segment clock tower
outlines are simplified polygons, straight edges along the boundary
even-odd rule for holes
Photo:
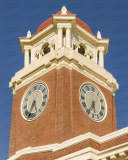
[[[9,151],[9,160],[34,160],[38,159],[51,160],[79,160],[92,159],[97,160],[114,159],[127,156],[128,147],[126,145],[128,137],[128,128],[118,131],[117,132],[117,127],[115,105],[115,92],[118,88],[118,84],[116,80],[104,67],[104,56],[108,51],[109,39],[105,39],[101,37],[101,34],[98,30],[97,37],[94,36],[88,25],[82,21],[74,14],[68,11],[64,5],[62,10],[53,15],[39,26],[35,34],[33,36],[29,30],[26,37],[19,38],[20,46],[21,50],[24,54],[24,68],[17,72],[9,84],[9,87],[13,89],[13,100]]]

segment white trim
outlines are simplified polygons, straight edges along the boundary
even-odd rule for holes
[[[59,144],[58,143],[49,145],[42,146],[36,147],[28,147],[16,152],[17,153],[8,159],[9,160],[15,160],[20,157],[24,155],[32,154],[37,153],[51,151],[54,153],[69,147],[80,143],[88,140],[89,139],[98,143],[99,144],[101,144],[107,141],[112,141],[110,140],[115,139],[124,135],[128,134],[128,127],[125,128],[120,130],[119,130],[101,137],[98,136],[94,134],[89,132],[89,133],[82,135],[76,137]],[[64,160],[65,157],[67,157],[66,159],[70,157],[76,156],[81,154],[84,153],[91,152],[94,154],[88,154],[91,156],[98,156],[98,159],[102,159],[106,157],[109,157],[113,155],[118,154],[122,152],[128,151],[128,142],[121,144],[107,149],[102,151],[99,151],[94,149],[90,147],[84,149],[71,154],[67,155],[63,157],[61,157],[62,159],[60,160]],[[59,160],[61,159],[57,159],[55,160]]]
[[[17,153],[8,159],[9,160],[17,160],[15,159],[19,158],[24,155],[33,154],[43,152],[52,151],[54,147],[55,147],[59,144],[57,142],[56,144],[52,144],[43,146],[35,147],[28,147],[23,149],[16,152]]]
[[[94,160],[98,160],[98,158],[97,154],[100,153],[99,151],[94,149],[90,147],[87,147],[87,148],[77,151],[73,153],[67,155],[60,158],[54,159],[57,160],[66,160],[70,159],[77,160],[90,160],[88,159],[92,160],[90,159]]]
[[[12,77],[10,84],[9,82],[9,87],[15,89],[16,90],[20,88],[24,85],[44,74],[55,68],[59,69],[60,68],[64,66],[70,69],[74,69],[81,73],[82,74],[89,77],[89,78],[103,86],[113,92],[113,90],[117,90],[118,88],[118,84],[113,76],[103,68],[101,67],[91,60],[76,52],[70,50],[65,47],[62,47],[61,49],[57,51],[53,51],[45,55],[39,59],[30,64],[26,67],[16,73],[14,77]]]
[[[99,159],[104,159],[102,158],[109,157],[115,155],[120,154],[120,152],[123,152],[128,151],[128,142],[121,144],[110,148],[102,151],[100,151],[99,155]]]
[[[69,148],[67,147],[72,146],[85,141],[90,139],[91,140],[99,144],[106,143],[104,142],[111,141],[113,139],[115,139],[124,135],[127,135],[128,133],[128,127],[125,128],[114,132],[113,132],[104,136],[100,137],[94,134],[89,132],[83,135],[78,136],[69,140],[62,142],[64,143],[59,144],[59,146],[54,149],[54,152],[56,152],[65,148]]]

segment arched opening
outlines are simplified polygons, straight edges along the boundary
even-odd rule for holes
[[[29,52],[29,65],[31,62],[31,52]]]
[[[48,46],[50,45],[48,43],[44,44],[44,45],[43,49],[44,47],[43,51],[44,55],[50,52],[50,48]]]
[[[63,39],[62,44],[63,42],[62,46],[66,46],[66,30],[67,29],[63,28]]]
[[[79,49],[78,47],[78,52],[83,55],[85,54],[85,50],[83,46],[81,44]]]
[[[99,64],[99,52],[98,50],[97,57],[97,64]]]

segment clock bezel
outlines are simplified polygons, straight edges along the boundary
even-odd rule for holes
[[[87,116],[89,118],[93,121],[95,122],[99,122],[97,123],[104,121],[107,115],[107,103],[104,95],[100,88],[95,84],[91,82],[86,82],[82,83],[79,89],[79,99],[80,105],[82,108],[84,112]],[[85,110],[82,104],[81,103],[81,98],[80,97],[81,93],[80,95],[81,87],[84,85],[91,85],[98,90],[98,91],[102,96],[104,100],[105,106],[105,112],[103,118],[102,118],[98,120],[96,120],[89,116],[88,115]],[[94,91],[94,93],[95,93],[95,92]]]
[[[21,107],[20,108],[22,117],[27,121],[33,121],[37,119],[39,116],[40,118],[40,116],[44,111],[47,105],[49,97],[49,89],[47,84],[43,81],[38,81],[34,82],[28,87],[23,95],[21,102]],[[25,115],[24,116],[24,112],[22,108],[22,107],[24,100],[24,99],[26,96],[28,92],[31,88],[37,84],[39,84],[39,83],[44,85],[45,87],[46,89],[47,87],[47,101],[44,108],[43,109],[40,114],[39,114],[35,117],[32,119],[27,119]],[[27,101],[27,103],[28,103],[28,102]]]

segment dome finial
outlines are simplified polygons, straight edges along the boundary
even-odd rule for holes
[[[64,15],[62,14],[67,14],[67,10],[65,6],[63,6],[61,10],[63,12],[60,14]]]

